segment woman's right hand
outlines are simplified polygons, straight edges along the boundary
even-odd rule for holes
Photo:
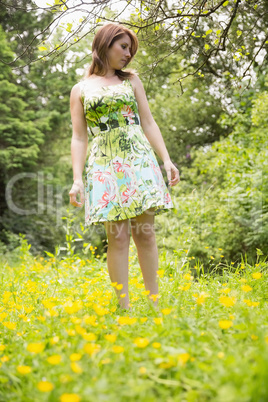
[[[82,180],[78,181],[74,181],[74,182],[71,189],[69,193],[70,199],[70,203],[74,206],[78,207],[82,207],[83,206],[85,197],[84,196],[84,185]],[[76,198],[79,193],[81,202],[77,201]]]

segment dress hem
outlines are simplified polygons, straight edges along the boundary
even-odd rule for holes
[[[129,216],[130,217],[123,219],[112,220],[104,219],[106,220],[101,220],[95,221],[97,220],[91,221],[89,220],[85,221],[85,226],[95,225],[100,224],[106,222],[118,222],[120,221],[129,219],[134,218],[141,215],[146,211],[152,208],[156,208],[154,215],[155,216],[159,215],[160,213],[164,213],[169,211],[170,210],[174,209],[174,206],[169,206],[171,207],[165,206],[164,207],[162,203],[161,205],[152,206],[149,208],[143,209],[142,213],[141,213],[137,215]]]

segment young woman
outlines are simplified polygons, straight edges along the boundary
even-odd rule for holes
[[[160,131],[150,111],[142,82],[136,74],[122,69],[127,66],[137,52],[138,42],[136,35],[132,31],[120,24],[109,23],[100,28],[94,38],[92,45],[92,62],[86,78],[72,88],[70,102],[73,131],[71,147],[74,182],[70,192],[70,203],[77,207],[85,206],[85,225],[104,223],[108,240],[107,265],[111,281],[122,285],[120,290],[114,287],[120,307],[129,309],[128,274],[128,266],[130,235],[129,222],[131,227],[131,233],[137,249],[138,257],[149,299],[157,307],[158,285],[157,277],[158,263],[158,253],[154,229],[154,216],[174,207],[155,156],[154,150],[163,162],[170,187],[176,185],[180,179],[178,170],[171,161]],[[92,140],[88,157],[88,135],[88,129]],[[83,172],[85,166],[85,188],[83,182]],[[80,202],[75,198],[80,195]]]

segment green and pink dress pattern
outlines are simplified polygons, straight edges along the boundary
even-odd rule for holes
[[[121,84],[103,87],[96,90],[90,90],[89,81],[85,80],[79,83],[85,116],[90,134],[89,151],[85,168],[85,224],[88,225],[106,221],[117,221],[132,218],[141,214],[150,208],[155,208],[155,215],[174,207],[153,150],[141,126],[137,103],[130,80],[126,79]]]

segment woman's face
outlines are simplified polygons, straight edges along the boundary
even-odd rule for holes
[[[126,34],[120,38],[113,43],[112,47],[109,48],[107,56],[108,56],[108,60],[109,64],[112,69],[119,70],[123,68],[127,62],[131,57],[130,49],[131,47],[131,41],[130,37]]]

